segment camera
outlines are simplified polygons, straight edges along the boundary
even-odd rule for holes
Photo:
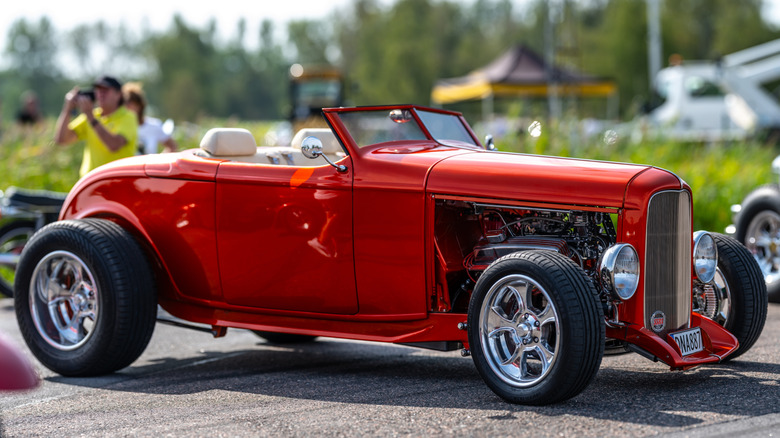
[[[77,94],[79,96],[84,96],[88,97],[91,101],[95,102],[95,93],[93,89],[88,89],[84,90],[79,90]]]

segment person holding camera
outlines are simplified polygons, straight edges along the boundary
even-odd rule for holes
[[[57,122],[54,140],[56,144],[67,145],[83,139],[85,144],[80,174],[82,176],[97,167],[118,159],[133,156],[136,148],[138,126],[135,114],[125,108],[121,83],[112,76],[102,76],[93,83],[94,91],[90,90],[85,91],[75,87],[65,95],[64,104]],[[81,113],[71,120],[74,111]]]

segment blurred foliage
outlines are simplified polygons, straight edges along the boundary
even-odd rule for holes
[[[599,137],[585,139],[572,136],[573,128],[562,123],[549,129],[543,128],[541,137],[533,138],[519,131],[506,135],[496,145],[502,151],[648,164],[675,172],[692,187],[694,198],[694,228],[722,232],[731,221],[730,206],[741,201],[747,193],[760,185],[773,181],[770,164],[779,151],[776,147],[754,142],[697,144],[683,144],[661,140],[649,141],[636,144],[625,138],[605,142]],[[55,121],[51,118],[33,128],[13,127],[6,131],[0,140],[0,189],[16,186],[67,192],[77,180],[83,145],[55,146],[52,141]],[[271,122],[230,119],[201,118],[197,123],[178,124],[173,136],[182,149],[197,148],[205,132],[211,127],[238,127],[248,129],[261,145],[265,136],[275,125]]]
[[[56,146],[53,141],[55,121],[51,119],[33,126],[13,126],[3,132],[0,143],[0,191],[12,186],[36,189],[44,189],[65,192],[69,190],[79,177],[79,170],[81,163],[81,148],[69,148]]]
[[[726,226],[732,223],[730,206],[740,202],[749,192],[761,185],[774,181],[778,178],[771,173],[770,163],[780,152],[777,146],[756,141],[709,143],[682,143],[661,139],[649,139],[635,144],[628,136],[607,138],[595,137],[585,140],[579,135],[571,135],[579,128],[561,124],[550,128],[543,128],[541,137],[534,138],[520,131],[507,135],[496,144],[499,150],[524,153],[580,158],[650,165],[673,172],[690,185],[693,193],[695,229],[724,232]]]
[[[68,192],[78,179],[83,151],[83,142],[65,146],[54,145],[53,139],[56,120],[51,117],[34,126],[11,126],[0,135],[0,191],[10,186]],[[274,127],[274,123],[263,121],[245,121],[237,119],[224,119],[202,118],[196,123],[183,123],[176,126],[173,136],[182,150],[196,148],[208,129],[215,127],[239,127],[249,130],[260,144],[268,131]]]
[[[512,0],[394,0],[355,0],[321,20],[298,20],[283,24],[286,28],[277,30],[271,21],[260,21],[258,35],[248,35],[248,17],[237,22],[226,41],[213,21],[201,28],[190,25],[180,16],[174,16],[167,30],[134,29],[97,22],[63,30],[55,29],[47,17],[33,22],[21,18],[8,29],[6,47],[2,48],[7,71],[0,71],[0,117],[8,121],[17,109],[19,96],[28,88],[38,93],[45,114],[54,115],[59,111],[63,94],[75,84],[85,85],[101,74],[111,74],[125,81],[143,81],[155,115],[191,121],[200,116],[278,119],[289,113],[287,72],[291,64],[316,65],[330,64],[344,71],[350,104],[428,103],[432,84],[440,78],[461,76],[490,62],[511,46],[523,43],[543,54],[549,21],[558,64],[595,75],[614,78],[619,85],[623,118],[631,118],[648,95],[646,0],[530,0],[522,9]],[[778,37],[778,31],[761,19],[761,0],[662,0],[662,30],[664,58],[677,53],[685,59],[713,59]]]

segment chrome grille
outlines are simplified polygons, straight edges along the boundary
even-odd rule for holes
[[[662,335],[688,326],[691,308],[691,222],[690,197],[687,191],[664,191],[653,195],[648,207],[644,274],[645,284],[644,320],[647,328],[653,330],[651,317],[660,310],[665,316],[665,327],[658,333]]]

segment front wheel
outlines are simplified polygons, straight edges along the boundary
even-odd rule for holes
[[[582,269],[562,255],[548,251],[524,251],[502,257],[489,266],[480,277],[473,292],[468,311],[468,335],[471,352],[477,369],[489,387],[499,396],[512,403],[540,405],[558,402],[574,397],[587,387],[598,371],[604,351],[605,333],[604,320],[599,308],[595,289]]]
[[[91,376],[109,373],[125,367],[139,357],[151,338],[156,318],[156,297],[151,269],[142,250],[129,233],[113,222],[95,219],[58,221],[41,229],[28,243],[20,258],[15,281],[15,310],[20,330],[30,350],[44,366],[64,376]]]
[[[718,258],[718,268],[713,282],[714,286],[713,296],[722,297],[716,301],[721,304],[714,318],[708,315],[736,337],[739,342],[739,348],[724,360],[731,360],[741,355],[752,347],[762,332],[767,315],[768,305],[766,287],[760,268],[749,251],[735,239],[724,235],[712,233],[717,246]]]

